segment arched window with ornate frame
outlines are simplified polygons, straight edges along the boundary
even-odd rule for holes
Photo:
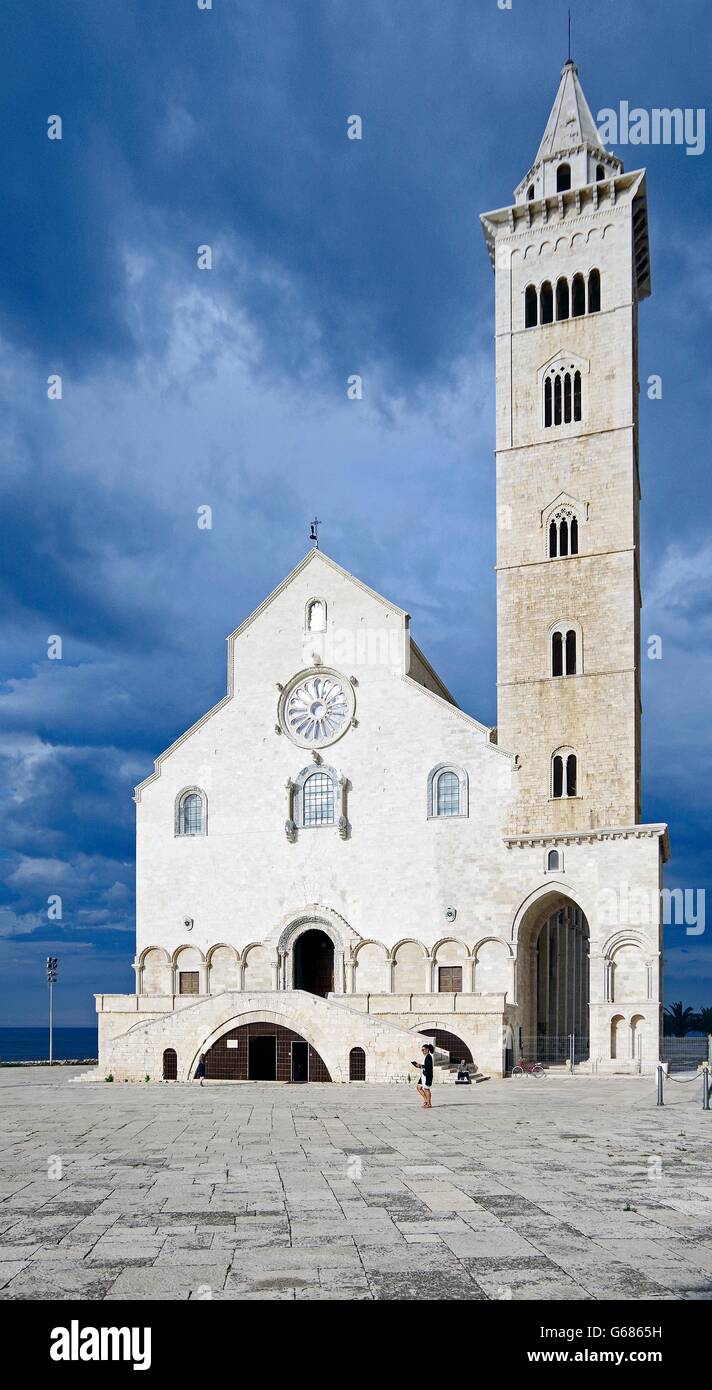
[[[176,836],[186,836],[191,837],[207,835],[207,798],[205,792],[199,787],[189,787],[184,789],[176,796],[174,815],[174,832]]]
[[[427,819],[444,818],[466,818],[469,813],[469,787],[467,774],[463,768],[450,764],[441,764],[432,769],[428,777],[427,796]]]
[[[561,495],[542,512],[541,519],[544,533],[545,553],[547,559],[558,559],[579,555],[582,527],[587,519],[587,504],[583,504],[565,494]]]
[[[305,829],[338,826],[342,839],[348,832],[346,795],[348,784],[346,778],[340,776],[334,768],[320,763],[316,763],[303,769],[295,780],[287,782],[288,804],[287,826],[293,825],[295,831]]]

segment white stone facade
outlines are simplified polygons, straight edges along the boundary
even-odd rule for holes
[[[405,1079],[422,1029],[438,1029],[463,1041],[479,1068],[497,1074],[538,1034],[590,1036],[590,1066],[620,1068],[657,1057],[660,1025],[660,891],[666,827],[639,825],[640,711],[637,387],[637,302],[647,291],[644,180],[605,155],[605,179],[558,193],[548,189],[564,156],[587,177],[604,155],[594,148],[575,71],[566,65],[557,102],[584,112],[562,152],[555,120],[513,206],[482,218],[496,273],[498,628],[498,730],[492,731],[460,710],[410,638],[409,617],[315,549],[228,640],[228,694],[157,760],[155,772],[137,788],[137,994],[98,997],[101,1070],[134,1077],[159,1074],[166,1048],[176,1053],[178,1078],[191,1076],[199,1055],[242,1023],[277,1022],[312,1045],[335,1081],[349,1080],[349,1052],[364,1049],[367,1080]],[[584,277],[584,313],[527,326],[527,300],[566,279],[571,310],[576,276]],[[308,985],[305,933],[319,932],[329,989]],[[550,555],[551,529],[563,519],[576,522],[576,553]],[[558,795],[553,756],[560,756],[564,785],[576,758],[572,795]],[[575,669],[554,673],[556,631]],[[560,376],[561,422],[555,424],[552,366]],[[592,270],[600,276],[600,308],[589,282]]]

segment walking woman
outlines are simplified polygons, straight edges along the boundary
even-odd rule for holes
[[[422,1108],[432,1108],[431,1092],[433,1076],[433,1045],[422,1045],[423,1060],[422,1064],[415,1061],[411,1064],[420,1068],[420,1079],[416,1088],[423,1101]]]
[[[205,1054],[201,1054],[196,1069],[194,1079],[198,1079],[201,1087],[202,1087],[206,1072],[206,1061]]]

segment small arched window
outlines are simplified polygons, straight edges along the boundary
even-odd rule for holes
[[[557,167],[556,180],[556,192],[568,191],[571,187],[571,169],[569,163],[562,163]]]
[[[578,555],[578,521],[575,515],[571,517],[570,530],[570,555]]]
[[[596,181],[604,180],[606,176],[606,172],[605,168],[603,164],[599,163],[596,168]]]
[[[601,307],[601,290],[600,273],[598,269],[593,269],[590,273],[588,281],[588,313],[594,313],[599,312]]]
[[[547,429],[553,424],[552,408],[552,377],[546,376],[544,384],[544,425]]]
[[[566,763],[566,793],[567,797],[575,797],[577,794],[577,759],[575,753],[571,753],[567,756]]]
[[[569,286],[566,277],[560,277],[557,282],[556,291],[556,318],[558,322],[569,318]]]
[[[586,297],[584,276],[578,272],[573,278],[572,287],[572,317],[584,316],[586,310]]]
[[[577,755],[571,750],[562,749],[557,751],[552,757],[551,794],[554,799],[572,798],[577,796]]]
[[[532,285],[528,285],[525,291],[525,327],[537,326],[538,316],[538,307],[536,286]]]
[[[575,629],[564,624],[559,624],[551,634],[551,673],[552,677],[568,676],[577,674],[577,634]]]
[[[199,836],[206,833],[206,801],[204,793],[200,789],[192,788],[180,794],[177,800],[175,823],[175,834],[189,836]]]
[[[562,375],[558,372],[554,378],[554,425],[560,425],[562,422]]]
[[[527,201],[533,201],[535,194],[535,189],[534,184],[531,184],[527,191]]]
[[[326,629],[326,602],[322,599],[313,599],[308,602],[306,610],[306,630],[312,632],[324,632]]]
[[[540,291],[540,322],[547,325],[553,321],[553,292],[551,282],[545,281],[542,285]]]
[[[563,639],[561,631],[557,630],[552,635],[552,677],[560,677],[563,673]]]
[[[573,420],[580,423],[582,417],[581,408],[581,375],[580,371],[575,371],[573,379]]]
[[[468,815],[468,785],[467,776],[463,769],[448,765],[441,765],[431,771],[428,780],[428,818],[439,818],[464,817]]]
[[[332,776],[327,772],[320,770],[309,773],[304,781],[301,789],[303,814],[301,819],[304,827],[312,826],[331,825],[335,822],[336,807],[335,786]]]
[[[560,869],[560,856],[558,850],[552,849],[547,853],[547,864],[546,866],[548,871]]]

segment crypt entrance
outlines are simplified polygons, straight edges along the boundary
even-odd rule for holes
[[[205,1080],[315,1082],[331,1082],[331,1076],[319,1053],[299,1034],[281,1025],[267,1022],[254,1022],[233,1028],[217,1039],[205,1053]]]

